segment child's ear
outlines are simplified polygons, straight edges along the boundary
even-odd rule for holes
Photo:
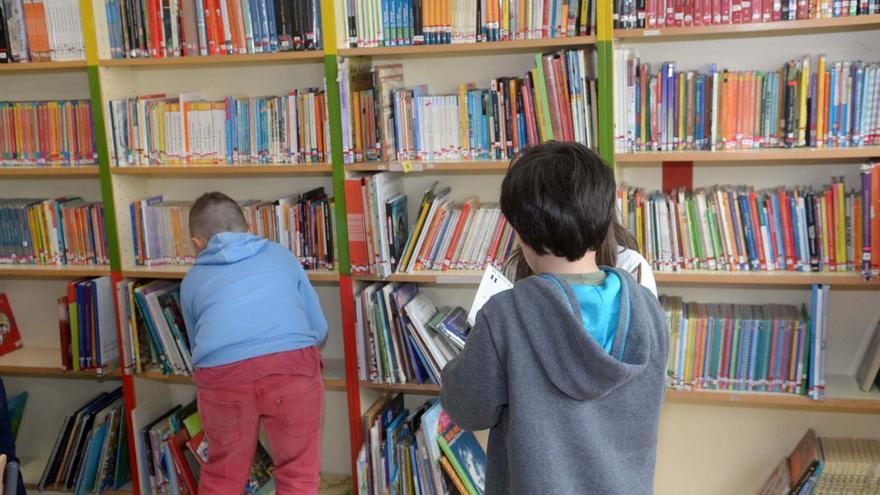
[[[190,239],[197,253],[203,251],[207,246],[207,241],[204,237],[200,236],[194,236]]]

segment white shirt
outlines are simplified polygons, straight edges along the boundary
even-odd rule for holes
[[[657,295],[656,282],[651,268],[647,261],[639,252],[629,249],[621,248],[617,258],[616,268],[624,270],[628,272],[643,286],[647,288],[653,293],[656,298]]]

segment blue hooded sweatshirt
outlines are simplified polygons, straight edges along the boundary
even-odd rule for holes
[[[216,367],[268,354],[300,349],[321,344],[327,335],[327,325],[317,295],[300,263],[292,253],[280,245],[249,233],[225,232],[212,236],[205,250],[198,254],[194,265],[183,280],[181,290],[183,313],[192,349],[192,360],[195,367]]]

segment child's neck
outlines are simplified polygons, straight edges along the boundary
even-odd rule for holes
[[[551,255],[538,256],[534,261],[536,266],[533,267],[537,273],[566,274],[574,274],[593,273],[600,270],[596,262],[596,253],[592,250],[580,259],[572,262],[565,258]]]

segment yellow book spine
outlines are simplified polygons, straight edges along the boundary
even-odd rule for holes
[[[677,124],[678,128],[678,134],[677,149],[683,149],[686,141],[685,133],[686,123],[685,98],[685,93],[686,81],[684,72],[679,72],[678,77],[678,120]]]
[[[800,75],[799,89],[799,102],[798,125],[798,146],[806,146],[807,118],[807,101],[809,93],[810,74],[810,61],[809,56],[805,56],[802,63]]]
[[[459,153],[464,158],[469,158],[470,152],[468,115],[467,98],[469,87],[466,83],[459,85],[459,130],[460,146]]]
[[[684,380],[685,384],[693,385],[694,377],[694,369],[693,363],[695,356],[696,323],[690,310],[688,311],[687,336],[687,343],[685,357],[685,365]]]
[[[836,231],[835,235],[836,249],[836,263],[838,266],[838,270],[843,270],[846,268],[847,260],[846,225],[845,204],[845,190],[843,182],[838,182],[832,185],[837,191],[837,199],[835,207],[835,226]]]
[[[817,75],[817,84],[816,139],[816,148],[824,148],[825,126],[825,120],[826,116],[825,109],[826,104],[825,97],[825,83],[826,61],[825,55],[820,55],[818,60]]]

